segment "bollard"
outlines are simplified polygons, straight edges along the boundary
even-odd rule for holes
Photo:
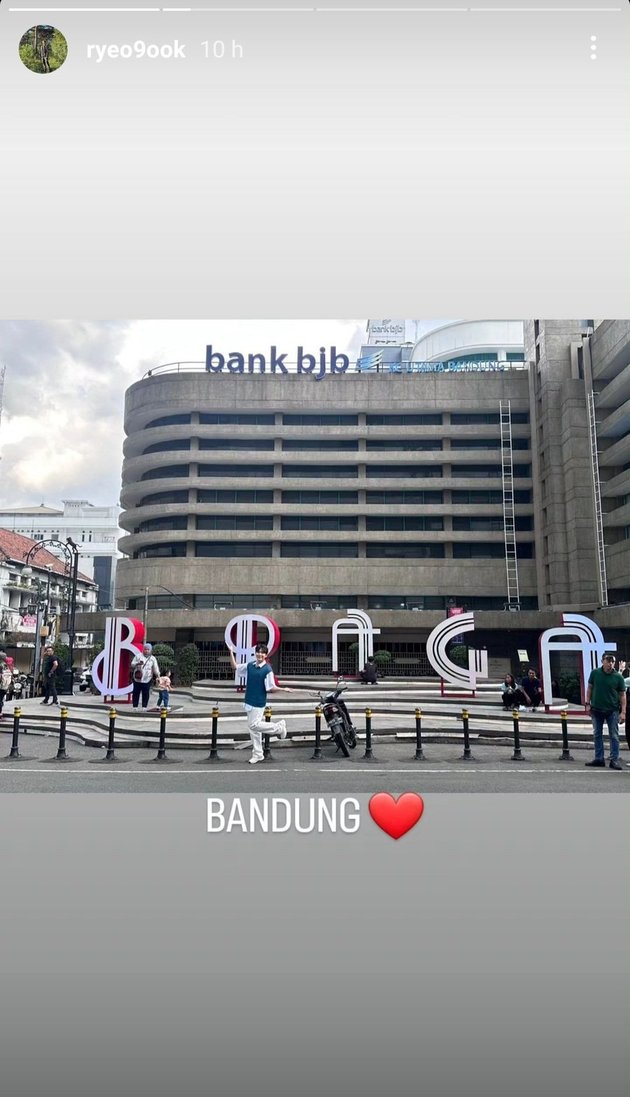
[[[575,761],[569,750],[568,729],[568,714],[566,710],[562,710],[560,714],[561,718],[562,740],[562,752],[558,760],[563,761]]]
[[[117,713],[113,706],[109,711],[109,719],[108,740],[106,756],[103,758],[92,760],[90,764],[118,764],[127,760],[116,757],[114,740],[115,736],[115,725]]]
[[[270,735],[266,733],[263,737],[264,748],[263,746],[264,761],[273,761],[270,745]],[[268,704],[264,711],[264,718],[267,723],[271,722],[272,710]]]
[[[168,758],[166,754],[166,735],[167,709],[163,706],[160,711],[160,723],[159,732],[158,749],[156,757],[142,763],[144,764],[176,764],[176,760]]]
[[[461,760],[466,761],[475,761],[471,752],[469,736],[469,714],[468,710],[464,709],[462,711],[463,734],[464,740],[464,750]]]
[[[372,743],[372,711],[369,707],[365,709],[365,751],[362,759],[363,761],[372,762],[376,761],[373,756]]]
[[[311,761],[312,760],[321,760],[322,756],[321,739],[321,732],[322,710],[321,706],[317,705],[315,711],[315,746]]]
[[[68,715],[68,711],[67,707],[62,705],[60,712],[60,725],[58,749],[56,756],[52,761],[69,762],[76,760],[67,755],[66,746],[66,728]]]
[[[22,709],[17,705],[14,709],[12,739],[12,743],[9,755],[4,756],[4,760],[19,760],[23,761],[32,760],[34,756],[26,756],[20,753],[19,747],[20,722],[22,714]],[[26,733],[26,728],[23,732]]]
[[[415,714],[416,738],[416,748],[414,760],[425,760],[422,744],[421,718],[422,714],[420,709],[416,707]]]
[[[209,754],[204,758],[199,760],[195,764],[205,765],[210,764],[225,764],[226,760],[222,758],[218,755],[218,722],[220,715],[218,701],[215,701],[212,710],[211,745]]]
[[[519,711],[515,708],[512,713],[513,725],[514,750],[511,761],[525,761],[522,754],[520,745],[519,724]]]

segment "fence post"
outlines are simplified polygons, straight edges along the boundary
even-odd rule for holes
[[[568,714],[566,710],[562,710],[560,714],[561,718],[562,740],[562,752],[558,760],[563,761],[575,761],[569,750],[568,729]]]
[[[322,756],[321,739],[321,732],[322,710],[321,706],[317,704],[315,711],[315,745],[313,754],[311,760],[321,760]]]
[[[414,761],[425,760],[422,744],[422,739],[421,718],[422,716],[420,708],[416,708],[415,713],[416,741],[416,747]]]
[[[103,758],[92,760],[90,764],[116,764],[125,762],[126,759],[117,758],[115,754],[115,726],[117,713],[115,708],[111,707],[109,711],[109,717],[108,740],[106,756]]]
[[[464,740],[464,750],[461,760],[466,761],[475,761],[475,760],[471,752],[469,734],[469,713],[467,709],[462,709],[463,736]]]
[[[520,745],[519,722],[520,718],[518,709],[514,709],[512,713],[513,725],[513,730],[514,748],[512,757],[512,761],[525,761],[522,754]]]
[[[67,755],[66,746],[66,729],[68,714],[68,710],[66,706],[62,705],[60,712],[60,725],[58,749],[56,756],[53,760],[63,762],[70,762],[75,760]]]
[[[270,745],[270,734],[264,734],[263,739],[264,746],[263,748],[264,760],[267,761],[269,760],[273,761]],[[267,723],[271,722],[272,710],[268,704],[264,711],[264,718]]]

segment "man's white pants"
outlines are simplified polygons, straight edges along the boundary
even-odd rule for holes
[[[261,759],[264,755],[262,738],[264,734],[279,734],[280,730],[280,724],[269,722],[264,719],[265,708],[246,707],[247,722],[253,749],[253,755]]]

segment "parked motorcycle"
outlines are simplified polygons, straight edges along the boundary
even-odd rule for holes
[[[84,693],[88,691],[94,694],[99,692],[94,684],[90,668],[86,668],[79,677],[79,691]]]
[[[357,733],[346,705],[340,695],[348,688],[340,677],[337,682],[336,688],[326,694],[318,693],[317,695],[321,704],[324,717],[331,733],[331,737],[335,742],[345,757],[350,757],[350,749],[354,749],[357,744]]]
[[[18,673],[14,678],[11,691],[11,699],[16,700],[21,700],[27,698],[28,688],[28,676],[24,673]]]

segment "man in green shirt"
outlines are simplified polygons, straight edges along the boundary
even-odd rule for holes
[[[603,732],[604,721],[607,725],[610,739],[610,755],[609,768],[616,770],[624,769],[619,760],[619,716],[625,722],[626,700],[626,688],[623,676],[614,670],[615,656],[608,653],[603,656],[602,666],[593,670],[589,676],[586,699],[586,706],[590,711],[593,729],[595,757],[592,761],[585,763],[586,767],[605,767]]]

